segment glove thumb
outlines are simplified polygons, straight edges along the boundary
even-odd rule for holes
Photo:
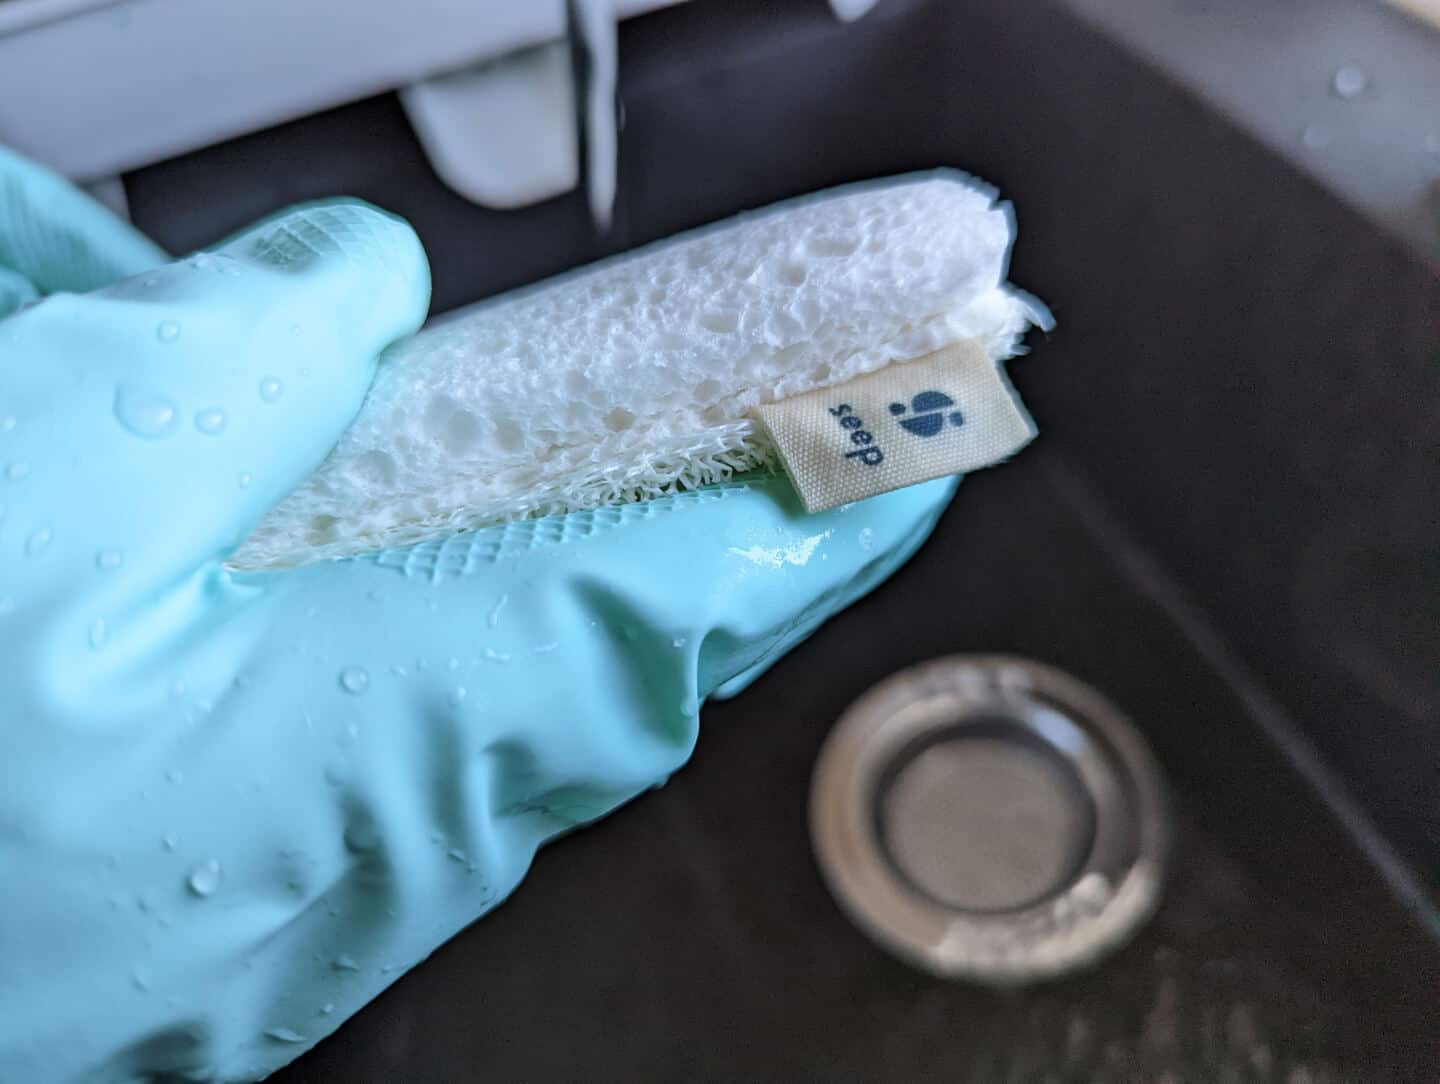
[[[84,292],[153,268],[169,259],[166,254],[143,235],[62,178],[0,146],[0,317],[32,297],[62,290]],[[29,284],[22,290],[16,280]]]
[[[13,356],[3,391],[10,425],[8,454],[24,464],[26,486],[15,492],[9,518],[46,540],[43,556],[52,563],[77,557],[88,568],[98,550],[134,552],[169,577],[223,556],[243,539],[265,511],[315,469],[358,410],[383,347],[420,326],[428,304],[429,272],[420,242],[405,222],[357,201],[305,205],[268,219],[214,249],[85,295],[54,295],[0,324],[0,360]]]

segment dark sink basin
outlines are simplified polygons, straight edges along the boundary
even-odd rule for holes
[[[499,1080],[1420,1081],[1440,1066],[1437,877],[1440,866],[1440,280],[1434,270],[1165,80],[1052,4],[887,3],[861,22],[842,27],[819,4],[699,3],[628,23],[620,40],[625,126],[616,228],[596,239],[578,196],[509,215],[478,210],[445,191],[430,174],[393,98],[376,98],[127,177],[135,220],[176,250],[189,249],[291,200],[348,191],[410,217],[432,254],[438,307],[449,307],[733,211],[841,181],[945,164],[981,173],[1017,203],[1021,234],[1011,277],[1052,303],[1060,328],[1011,370],[1043,434],[1014,464],[969,478],[931,543],[891,584],[829,625],[737,700],[707,706],[696,760],[666,788],[545,851],[513,900],[453,941],[276,1080],[287,1084]],[[805,814],[811,764],[833,719],[870,684],[908,663],[958,651],[1011,652],[1059,665],[1097,686],[1129,713],[1153,745],[1173,788],[1178,846],[1162,909],[1133,944],[1091,972],[1006,994],[930,980],[875,949],[835,908],[812,861]]]

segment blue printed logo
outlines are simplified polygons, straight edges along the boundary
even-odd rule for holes
[[[954,401],[942,392],[930,390],[918,393],[912,398],[909,410],[911,417],[901,417],[907,413],[907,407],[902,403],[890,403],[889,412],[899,419],[899,424],[908,432],[924,438],[934,437],[940,433],[948,420],[951,425],[959,427],[964,424],[963,414],[958,409],[945,412],[956,405]]]

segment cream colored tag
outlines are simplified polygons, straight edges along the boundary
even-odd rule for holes
[[[809,514],[939,477],[974,470],[1010,457],[1032,439],[1036,430],[1001,370],[976,340],[965,340],[911,362],[895,363],[842,384],[758,407],[754,413],[767,428]]]

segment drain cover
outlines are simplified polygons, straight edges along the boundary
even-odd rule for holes
[[[1052,667],[1017,658],[957,655],[902,671],[873,687],[842,716],[819,756],[811,796],[812,835],[822,872],[843,909],[880,943],[932,972],[1002,985],[1060,975],[1121,945],[1148,917],[1157,902],[1168,843],[1168,823],[1159,771],[1144,741],[1112,705],[1090,687]]]

